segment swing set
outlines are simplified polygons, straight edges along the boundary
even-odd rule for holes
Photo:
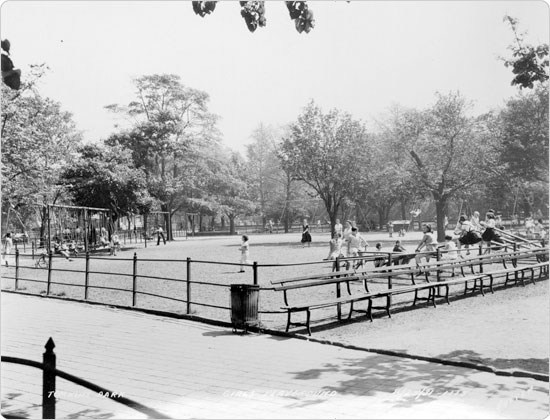
[[[87,252],[91,249],[95,249],[102,246],[106,246],[112,235],[116,230],[113,221],[112,213],[111,209],[49,204],[37,204],[37,209],[41,215],[40,232],[40,244],[46,248],[49,253],[52,246],[52,242],[74,242],[76,249]]]

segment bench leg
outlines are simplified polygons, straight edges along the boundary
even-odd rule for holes
[[[489,275],[490,281],[489,287],[492,294],[494,294],[493,285],[493,275]]]
[[[504,287],[507,287],[508,286],[509,278],[509,273],[506,273],[506,279],[504,285]]]
[[[427,305],[429,305],[430,299],[431,299],[433,307],[435,308],[436,306],[435,298],[436,296],[436,286],[429,288],[429,297],[428,295]]]
[[[388,295],[386,297],[387,302],[386,303],[386,311],[389,318],[391,318],[390,308],[391,304],[391,297],[392,296]]]
[[[291,312],[292,311],[288,310],[288,314],[287,321],[286,331],[284,332],[288,332],[289,330],[289,328],[291,324]]]
[[[524,288],[525,286],[525,270],[522,270],[521,273],[521,283]]]
[[[449,296],[449,291],[450,289],[448,283],[446,286],[445,284],[446,289],[446,293],[445,298],[446,298],[446,302],[450,305]]]
[[[372,299],[370,298],[369,297],[368,302],[367,315],[370,320],[370,322],[373,322],[372,313]]]
[[[418,294],[418,290],[415,290],[415,294],[412,306],[414,307],[416,304]]]
[[[534,277],[535,277],[535,272],[534,268],[531,268],[531,280],[533,284],[536,284]]]
[[[353,310],[354,302],[352,301],[351,300],[349,313],[347,318],[348,320],[351,319],[352,314],[354,309]]]
[[[311,336],[310,323],[310,311],[311,310],[307,309],[307,315],[306,326],[308,333],[309,336]]]
[[[484,290],[483,276],[479,278],[480,286],[480,290],[483,297],[485,295]]]

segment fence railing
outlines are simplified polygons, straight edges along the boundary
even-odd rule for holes
[[[114,392],[98,385],[60,370],[56,369],[57,357],[53,350],[56,346],[51,336],[45,345],[46,350],[43,354],[43,359],[42,363],[27,359],[9,356],[1,356],[1,361],[4,362],[33,367],[43,370],[42,393],[42,418],[47,419],[56,419],[56,377],[61,378],[90,390],[96,392],[104,398],[108,398],[114,401],[131,408],[148,416],[148,418],[171,418],[142,404],[125,397],[119,393]]]
[[[201,311],[214,310],[230,311],[230,283],[210,279],[215,278],[214,267],[240,267],[241,263],[234,263],[187,259],[155,259],[139,258],[136,252],[132,258],[125,258],[92,256],[88,251],[84,256],[73,258],[79,262],[77,267],[61,263],[65,257],[51,253],[38,255],[21,254],[16,248],[14,269],[3,275],[3,282],[13,280],[14,291],[25,291],[27,284],[43,285],[44,289],[37,293],[47,296],[64,296],[70,292],[75,299],[103,303],[114,303],[120,306],[133,307],[142,307],[153,304],[153,309],[169,309],[168,311],[192,315],[196,313],[195,307],[202,307]],[[340,266],[333,260],[280,264],[242,264],[251,268],[252,277],[239,277],[239,281],[259,285],[261,280],[264,286],[259,291],[274,291],[266,280],[281,279],[286,277],[276,274],[285,267],[302,267],[305,273],[310,273],[318,266],[323,271],[328,269],[337,270]],[[399,253],[375,251],[365,252],[360,256],[339,259],[339,262],[349,262],[351,267],[356,263],[374,261],[379,257],[391,263],[399,258]],[[277,299],[273,298],[258,311],[262,314],[284,314]],[[435,253],[425,252],[415,253],[419,257],[429,256],[438,261],[445,258],[446,252],[440,249]],[[504,246],[503,252],[515,252],[520,249],[516,243]],[[470,252],[482,254],[486,249],[472,247]],[[171,276],[161,270],[163,266],[170,266],[168,272],[177,274]],[[159,303],[154,299],[160,299],[163,303]],[[6,289],[6,282],[1,286]],[[204,317],[215,319],[210,315]],[[228,277],[222,273],[222,278]]]

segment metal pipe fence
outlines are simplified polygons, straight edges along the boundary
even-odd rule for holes
[[[120,306],[135,307],[150,306],[154,309],[169,307],[170,312],[183,313],[189,315],[196,313],[197,308],[210,308],[225,311],[231,311],[229,296],[231,284],[209,279],[209,275],[214,272],[214,267],[240,267],[240,263],[185,259],[157,259],[139,258],[135,252],[132,258],[124,258],[97,256],[87,253],[83,256],[73,257],[74,268],[63,263],[64,257],[51,252],[36,259],[34,254],[22,254],[16,249],[13,276],[8,275],[3,277],[4,281],[13,279],[13,287],[15,291],[27,290],[25,285],[44,286],[37,294],[48,296],[65,296],[86,301],[104,303],[114,303]],[[361,256],[300,263],[272,264],[242,264],[252,269],[252,276],[244,278],[244,282],[256,285],[266,278],[277,278],[277,269],[288,267],[310,267],[303,271],[310,274],[317,268],[324,272],[331,267],[333,271],[340,270],[342,263],[358,264],[382,258],[386,261],[387,269],[391,269],[400,253],[375,251],[363,252]],[[432,258],[436,261],[444,261],[446,252],[440,249],[435,252],[418,252],[415,256]],[[272,304],[259,309],[260,314],[282,314],[286,312],[275,308],[277,304],[276,299],[272,299]],[[178,276],[162,274],[162,266],[169,266],[172,273],[179,264]],[[511,245],[500,250],[509,254],[525,252]],[[477,252],[471,247],[472,252],[489,261],[491,254],[483,254],[481,246]],[[259,291],[275,293],[274,288],[264,283]],[[480,272],[483,271],[484,259],[480,258],[477,263]],[[387,287],[393,287],[391,282]],[[8,287],[3,283],[2,288]]]

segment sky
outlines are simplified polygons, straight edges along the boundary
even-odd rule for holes
[[[86,142],[100,141],[117,130],[118,117],[103,108],[110,104],[127,104],[135,97],[134,78],[145,75],[166,73],[180,75],[183,85],[208,92],[209,110],[220,116],[219,127],[226,145],[243,153],[259,123],[276,127],[293,122],[311,99],[325,111],[335,108],[349,113],[373,129],[393,105],[423,109],[435,103],[435,92],[459,91],[473,103],[472,113],[480,113],[502,107],[508,98],[518,94],[518,88],[510,85],[513,75],[500,58],[512,56],[508,46],[514,42],[513,32],[503,19],[506,14],[518,19],[526,42],[535,45],[549,42],[549,5],[542,1],[308,1],[316,20],[316,26],[309,34],[297,32],[282,1],[266,1],[267,26],[250,33],[241,16],[239,2],[219,1],[214,13],[203,18],[194,14],[190,1],[27,1],[12,0],[2,3],[0,10],[0,36],[11,41],[11,57],[16,67],[22,69],[24,78],[31,64],[46,63],[50,69],[39,85],[39,93],[61,103],[63,109],[71,113]]]

